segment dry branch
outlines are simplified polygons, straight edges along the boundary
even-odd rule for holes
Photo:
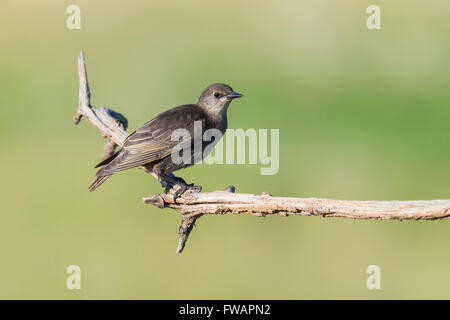
[[[342,217],[355,219],[376,220],[394,219],[399,220],[441,220],[450,218],[450,200],[410,201],[360,201],[307,198],[274,197],[266,192],[260,195],[234,193],[234,187],[230,186],[224,191],[207,192],[203,193],[190,190],[187,191],[174,201],[172,195],[175,190],[168,194],[156,194],[151,197],[143,198],[144,203],[152,204],[159,208],[171,208],[180,212],[182,216],[182,222],[179,228],[179,240],[177,252],[181,252],[197,219],[206,214],[224,214],[228,212],[236,214],[249,214],[257,216],[263,216],[269,214],[277,214],[282,216],[295,215],[333,217]],[[79,99],[75,119],[77,125],[83,116],[92,124],[100,130],[103,136],[109,139],[105,147],[104,157],[114,152],[116,145],[121,146],[128,135],[126,131],[128,122],[124,116],[108,108],[95,108],[90,105],[90,91],[88,85],[84,55],[81,50],[78,60],[79,82]]]
[[[232,193],[224,191],[201,193],[188,191],[175,203],[169,195],[156,195],[143,199],[144,202],[156,205],[171,208],[177,210],[185,217],[193,217],[206,214],[224,214],[228,212],[235,214],[249,214],[257,216],[263,216],[269,214],[278,214],[282,216],[295,215],[333,217],[340,217],[369,220],[386,220],[390,219],[401,220],[427,220],[446,219],[450,218],[450,200],[412,201],[359,201],[310,198],[274,197],[267,193],[260,195]]]

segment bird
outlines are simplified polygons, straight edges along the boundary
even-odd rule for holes
[[[211,144],[215,145],[228,128],[227,111],[232,100],[244,96],[234,91],[229,85],[221,83],[214,83],[205,88],[201,94],[196,104],[186,104],[175,107],[163,112],[126,137],[121,148],[108,158],[99,163],[95,168],[102,167],[95,174],[96,178],[89,187],[89,191],[94,191],[115,173],[137,167],[142,167],[148,172],[155,176],[165,189],[166,194],[172,186],[179,185],[178,190],[173,194],[174,200],[194,184],[188,184],[181,178],[174,176],[173,171],[188,167],[196,163],[208,154],[212,148],[205,149]],[[174,162],[172,156],[173,149],[180,144],[179,140],[172,140],[172,135],[177,128],[187,130],[190,138],[183,142],[183,146],[191,146],[191,148],[183,149],[181,153],[185,150],[191,153],[189,161]],[[220,131],[221,135],[211,142],[202,141],[201,148],[202,156],[195,155],[194,142],[196,138],[194,134],[195,123],[201,123],[201,139],[207,129],[216,129]]]

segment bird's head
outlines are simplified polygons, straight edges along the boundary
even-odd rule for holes
[[[231,87],[225,84],[215,83],[216,84],[209,85],[202,93],[198,101],[198,106],[205,108],[210,111],[221,112],[219,111],[225,110],[233,99],[243,97],[243,95],[233,91]]]

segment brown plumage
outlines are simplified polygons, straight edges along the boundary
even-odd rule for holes
[[[153,173],[162,181],[173,181],[173,177],[166,174],[194,164],[198,159],[194,154],[194,131],[194,123],[198,120],[201,125],[201,136],[208,129],[214,128],[220,130],[223,134],[227,128],[227,109],[232,99],[243,96],[234,92],[230,86],[223,84],[214,84],[207,87],[200,96],[197,104],[186,104],[167,110],[145,124],[127,137],[122,147],[109,158],[99,163],[96,167],[104,166],[96,174],[96,178],[89,188],[91,192],[97,188],[113,174],[120,171],[142,166]],[[172,149],[180,143],[178,140],[172,141],[172,133],[177,129],[186,129],[190,134],[191,139],[185,142],[191,145],[191,163],[174,163],[171,157]],[[202,142],[202,151],[212,142]]]

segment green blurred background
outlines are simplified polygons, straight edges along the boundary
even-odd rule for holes
[[[194,102],[204,87],[213,82],[226,82],[247,97],[233,103],[229,111],[230,128],[280,128],[280,171],[274,176],[260,176],[258,165],[200,165],[178,172],[188,181],[194,181],[210,191],[234,184],[238,191],[259,194],[264,191],[283,196],[397,200],[449,198],[450,162],[450,86],[450,3],[442,1],[226,1],[35,1],[3,0],[1,5],[0,98],[1,183],[0,188],[0,298],[76,298],[201,299],[240,298],[283,299],[328,298],[450,298],[450,222],[368,221],[298,217],[208,216],[200,219],[182,255],[175,254],[180,217],[174,210],[160,210],[141,202],[141,197],[162,191],[153,178],[138,169],[116,175],[94,193],[87,192],[105,143],[97,129],[83,120],[79,126],[73,125],[78,86],[76,58],[81,48],[85,50],[93,105],[115,109],[128,117],[130,132],[169,107]],[[366,27],[366,8],[373,3],[381,6],[382,30],[370,32]],[[66,290],[66,268],[73,263],[82,267],[82,290]],[[372,264],[382,267],[382,290],[367,290],[365,269]],[[81,6],[81,30],[66,29],[66,7],[72,3]]]

